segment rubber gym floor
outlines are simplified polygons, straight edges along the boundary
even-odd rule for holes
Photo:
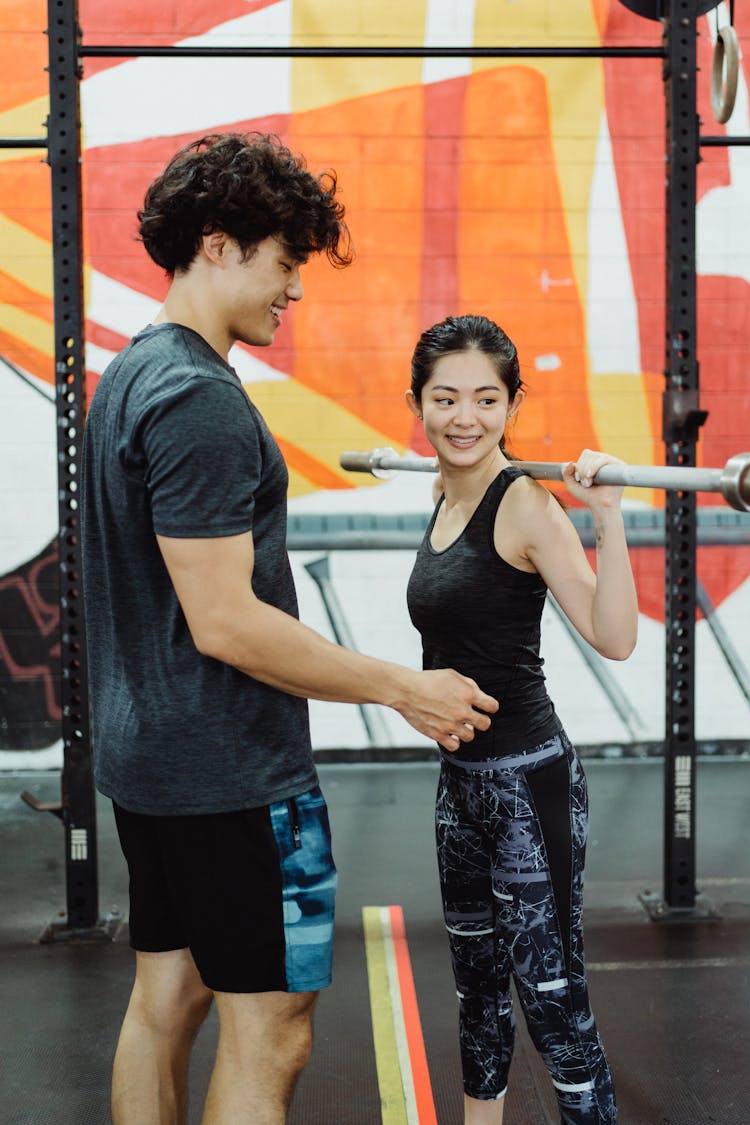
[[[712,920],[652,923],[637,896],[644,890],[662,894],[662,768],[657,760],[586,760],[592,809],[587,869],[587,955],[594,1009],[615,1073],[621,1125],[748,1125],[750,1110],[750,759],[700,759],[698,766],[697,851],[699,903],[719,915]],[[427,763],[322,765],[319,770],[331,813],[335,856],[340,875],[334,984],[322,994],[317,1008],[313,1057],[299,1084],[290,1116],[291,1125],[460,1124],[461,1102],[455,999],[440,911],[432,841],[432,805],[438,766]],[[100,1125],[109,1121],[108,1091],[111,1060],[133,973],[125,921],[110,942],[40,944],[40,934],[65,906],[63,832],[56,817],[31,811],[18,797],[24,787],[46,801],[60,797],[57,773],[0,774],[0,1123],[6,1125]],[[367,929],[368,907],[401,907],[406,933],[399,946],[414,986],[411,1028],[420,1027],[427,1069],[416,1081],[422,1101],[403,1110],[391,1096],[391,1063],[378,1045],[379,986]],[[505,1125],[544,1125],[558,1121],[550,1085],[520,1022],[506,1108]],[[126,919],[127,881],[107,801],[98,801],[100,912],[105,916],[117,906]],[[190,1125],[198,1124],[217,1031],[213,1013],[195,1044],[191,1076]]]

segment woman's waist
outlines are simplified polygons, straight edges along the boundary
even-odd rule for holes
[[[501,700],[498,712],[491,715],[490,727],[486,731],[475,730],[473,741],[462,743],[456,752],[440,751],[446,760],[475,761],[503,757],[525,751],[560,733],[562,725],[551,701],[545,693],[541,698],[523,707],[507,706]]]
[[[522,740],[509,745],[504,752],[498,752],[497,745],[491,751],[479,741],[463,745],[459,751],[452,753],[441,749],[441,761],[450,771],[460,775],[470,773],[490,773],[495,770],[524,769],[534,768],[572,751],[572,746],[556,715],[555,721],[549,729],[537,731],[528,741]]]
[[[462,659],[448,653],[431,652],[425,653],[424,668],[452,668],[476,682],[483,691],[514,709],[522,709],[531,700],[547,697],[546,678],[542,669],[542,661],[535,663],[516,662],[506,664],[496,663],[490,664]]]

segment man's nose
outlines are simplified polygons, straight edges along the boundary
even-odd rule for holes
[[[293,272],[290,278],[285,291],[287,296],[290,300],[297,301],[301,300],[304,294],[300,271],[298,269]]]

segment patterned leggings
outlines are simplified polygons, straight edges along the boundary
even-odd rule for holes
[[[437,851],[445,917],[459,1001],[460,1041],[465,1094],[481,1100],[497,1099],[505,1092],[514,1041],[514,1018],[511,991],[512,974],[531,1037],[553,1080],[563,1125],[610,1125],[618,1119],[611,1075],[589,1003],[583,953],[582,914],[583,867],[588,826],[587,792],[583,769],[564,732],[523,753],[482,762],[470,762],[444,756],[438,790],[436,814]]]

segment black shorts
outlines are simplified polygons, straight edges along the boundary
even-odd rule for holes
[[[215,991],[243,993],[274,991],[297,992],[318,990],[330,983],[331,973],[336,872],[331,853],[328,811],[319,787],[307,793],[257,809],[198,816],[152,816],[129,812],[114,804],[117,829],[130,874],[130,946],[141,952],[160,952],[189,948],[205,986]]]

